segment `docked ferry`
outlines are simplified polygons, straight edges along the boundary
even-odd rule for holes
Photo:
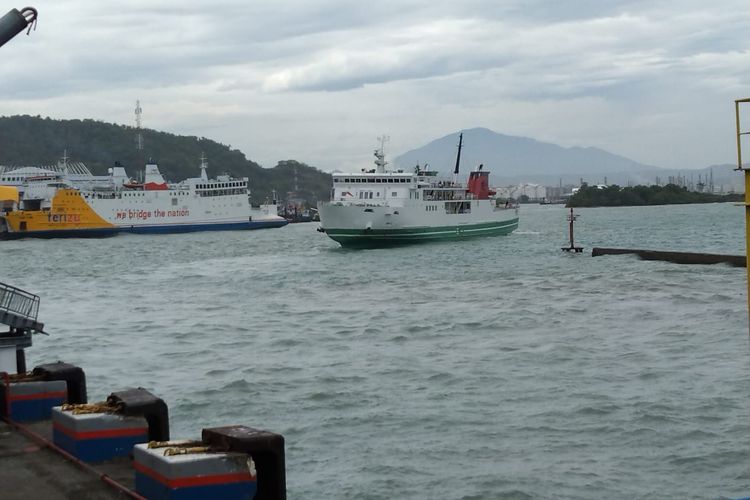
[[[0,238],[106,236],[123,232],[142,233],[170,233],[215,230],[240,230],[281,227],[288,223],[285,219],[278,216],[275,202],[255,207],[251,205],[248,178],[234,179],[224,175],[210,180],[207,175],[207,164],[203,157],[200,176],[173,184],[165,181],[155,162],[146,164],[143,182],[137,182],[129,178],[121,166],[110,169],[108,179],[78,179],[61,172],[34,176],[25,176],[21,186],[5,185],[0,187]]]
[[[495,198],[495,192],[489,188],[489,171],[483,171],[482,165],[470,173],[467,184],[457,183],[462,143],[461,133],[453,179],[439,179],[436,172],[418,166],[413,173],[387,170],[383,146],[375,151],[375,169],[354,173],[333,173],[333,188],[331,202],[321,202],[318,206],[321,224],[319,230],[343,246],[378,246],[446,239],[461,239],[469,237],[509,234],[519,226],[519,210],[517,205]]]

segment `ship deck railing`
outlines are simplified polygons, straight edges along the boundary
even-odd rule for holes
[[[37,321],[40,300],[38,296],[16,287],[2,283],[0,283],[0,323],[7,325],[13,329],[19,330],[36,331],[42,332],[44,325]]]

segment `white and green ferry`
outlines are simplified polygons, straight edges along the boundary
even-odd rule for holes
[[[387,170],[383,147],[375,151],[375,169],[354,173],[333,173],[333,187],[331,201],[319,203],[318,207],[321,224],[319,230],[344,246],[369,247],[438,240],[509,234],[519,226],[519,209],[516,205],[496,199],[489,185],[489,171],[482,171],[482,165],[470,173],[466,185],[456,181],[459,167],[462,142],[461,135],[453,180],[438,179],[437,172],[418,166],[413,173]]]

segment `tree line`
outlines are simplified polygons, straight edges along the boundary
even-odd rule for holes
[[[707,203],[738,201],[743,199],[743,194],[717,194],[689,191],[686,187],[670,184],[663,186],[652,185],[648,186],[640,185],[624,188],[617,185],[613,185],[604,187],[590,186],[584,183],[579,189],[569,200],[567,206],[572,207],[626,206],[659,205],[674,204]]]

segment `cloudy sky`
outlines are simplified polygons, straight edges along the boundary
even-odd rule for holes
[[[133,126],[135,101],[141,100],[144,127],[180,134],[204,136],[240,149],[251,159],[271,168],[279,160],[296,159],[325,170],[353,170],[370,165],[377,135],[390,135],[386,150],[393,156],[464,128],[485,127],[504,134],[526,136],[567,146],[596,146],[644,163],[671,168],[697,168],[735,161],[733,99],[750,96],[750,3],[746,0],[561,1],[541,0],[381,0],[374,2],[335,0],[275,0],[153,1],[33,0],[15,4],[6,1],[1,13],[30,4],[40,11],[38,27],[29,37],[22,33],[0,49],[0,115],[26,114],[65,118],[90,118]]]

